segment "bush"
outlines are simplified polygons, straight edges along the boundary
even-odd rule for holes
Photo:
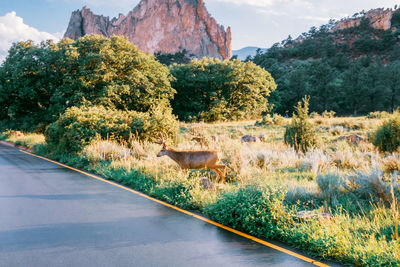
[[[268,238],[274,238],[279,236],[281,231],[279,225],[281,220],[288,220],[288,216],[283,205],[283,201],[285,194],[284,190],[277,188],[261,188],[254,186],[249,186],[241,188],[236,192],[227,192],[223,193],[220,199],[215,203],[206,208],[206,213],[215,220],[223,224],[259,237]]]
[[[400,146],[400,113],[397,111],[395,111],[391,118],[385,121],[376,131],[373,136],[373,144],[382,152],[393,152],[397,150]]]
[[[383,172],[376,168],[375,168],[368,172],[357,171],[355,174],[348,177],[344,186],[347,190],[356,194],[360,197],[366,199],[381,200],[387,203],[391,203],[394,197],[394,193],[397,192],[399,187],[397,173],[390,175],[389,178],[384,176]]]
[[[166,106],[166,104],[162,104],[157,107],[153,106],[149,112],[145,113],[130,111],[111,110],[100,106],[88,107],[80,107],[82,108],[73,107],[69,109],[55,122],[48,127],[45,133],[46,139],[50,149],[57,154],[74,153],[78,153],[97,136],[101,138],[110,138],[115,140],[129,142],[133,135],[141,140],[153,140],[158,139],[160,134],[175,137],[178,130],[178,124],[171,112],[171,109]]]
[[[308,121],[309,117],[308,115],[309,105],[309,97],[304,97],[303,100],[304,106],[300,101],[295,109],[297,114],[293,114],[293,118],[291,124],[287,127],[284,135],[284,139],[285,143],[293,147],[297,151],[307,152],[311,148],[317,146],[317,138],[315,129],[313,125]]]
[[[318,174],[317,177],[316,181],[323,197],[327,200],[329,204],[336,205],[338,204],[337,196],[340,192],[341,188],[343,184],[343,180],[340,175],[339,173],[333,173],[329,172],[329,173],[322,175],[324,174]]]

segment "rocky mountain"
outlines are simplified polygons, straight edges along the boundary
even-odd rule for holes
[[[367,12],[363,12],[356,14],[354,18],[349,18],[343,19],[335,23],[331,30],[332,32],[349,28],[359,26],[363,18],[368,19],[372,28],[377,29],[388,30],[392,28],[392,22],[391,24],[392,17],[395,11],[396,10],[379,8],[380,9],[373,9]]]
[[[224,59],[232,57],[231,46],[231,30],[229,26],[225,31],[223,26],[219,25],[213,17],[208,13],[203,0],[142,0],[133,10],[126,15],[121,14],[116,18],[110,19],[101,15],[97,15],[85,6],[81,9],[73,12],[66,32],[64,36],[75,40],[87,34],[99,34],[109,37],[113,35],[124,35],[142,50],[148,52],[154,53],[159,52],[172,54],[185,50],[199,58],[204,56]]]

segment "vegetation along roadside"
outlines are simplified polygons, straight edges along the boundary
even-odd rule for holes
[[[334,42],[333,34],[324,28],[310,31],[308,41],[294,43],[290,39],[244,62],[236,59],[221,61],[217,59],[186,59],[180,64],[162,65],[154,56],[144,53],[123,37],[86,36],[76,41],[64,39],[58,43],[46,42],[36,45],[29,41],[14,44],[0,69],[0,139],[33,149],[36,153],[75,167],[95,173],[182,208],[198,211],[223,224],[261,238],[280,240],[303,250],[316,257],[334,260],[345,264],[379,266],[396,266],[400,264],[399,213],[398,201],[400,197],[398,174],[400,167],[400,113],[394,109],[398,106],[398,42],[392,38],[395,33],[375,32],[364,21],[354,30],[362,32],[363,39],[350,48]],[[179,150],[216,150],[221,163],[228,166],[225,183],[215,183],[216,174],[207,170],[182,171],[175,162],[166,157],[158,158],[160,135],[168,139],[168,144]],[[385,36],[391,40],[380,55],[369,56],[364,54],[383,44]],[[310,47],[321,47],[316,58],[309,56]],[[335,117],[335,113],[342,115],[366,115],[355,117]],[[379,38],[367,43],[372,32]],[[348,29],[339,34],[351,35]]]

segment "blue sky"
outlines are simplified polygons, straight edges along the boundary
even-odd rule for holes
[[[330,18],[337,19],[348,16],[360,11],[383,7],[392,9],[396,4],[400,5],[400,0],[204,0],[208,10],[219,23],[225,26],[232,26],[232,49],[238,49],[247,46],[269,47],[274,43],[286,38],[289,34],[296,37],[303,32],[308,31],[311,26],[319,26],[328,22]],[[120,13],[126,14],[136,6],[140,0],[89,0],[85,1],[79,0],[0,0],[0,59],[5,55],[8,48],[12,42],[28,39],[38,41],[49,38],[60,38],[68,25],[71,12],[81,8],[86,5],[97,14],[101,14],[112,17],[116,16]]]

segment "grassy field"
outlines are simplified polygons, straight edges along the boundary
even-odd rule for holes
[[[312,119],[318,134],[318,147],[304,154],[295,151],[283,143],[284,130],[290,119],[279,118],[261,123],[250,121],[209,124],[200,123],[180,124],[180,132],[175,140],[168,140],[171,147],[184,150],[214,149],[219,151],[221,160],[229,166],[226,183],[216,184],[213,189],[205,189],[200,178],[207,177],[213,181],[216,175],[206,170],[181,171],[177,165],[168,157],[156,158],[161,146],[155,143],[132,141],[128,144],[120,144],[113,140],[95,140],[77,156],[55,155],[46,150],[46,144],[43,135],[8,131],[0,135],[1,139],[32,148],[38,153],[60,161],[101,175],[183,208],[199,211],[221,223],[262,238],[280,240],[303,250],[314,256],[360,266],[396,266],[400,264],[399,214],[397,173],[400,169],[400,153],[383,154],[378,152],[370,142],[371,135],[384,119],[377,116],[374,118],[361,117],[353,118],[329,118],[317,117]],[[263,141],[243,143],[241,137],[248,134],[258,137],[263,134]],[[339,137],[354,135],[362,137],[364,141],[354,143],[339,139]],[[193,140],[194,136],[203,139],[201,143]]]

